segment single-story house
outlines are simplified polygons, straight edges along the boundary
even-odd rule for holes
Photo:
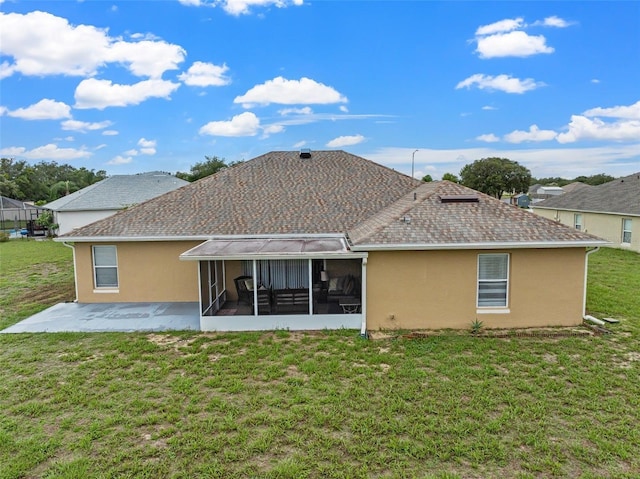
[[[150,172],[132,175],[114,175],[47,204],[42,207],[54,212],[54,220],[58,225],[58,234],[64,234],[81,227],[112,215],[121,210],[143,202],[189,184],[186,181],[164,172]]]
[[[578,189],[559,197],[551,198],[533,205],[534,212],[538,214],[574,228],[581,231],[593,234],[608,240],[613,246],[630,249],[640,252],[640,195],[640,172],[601,185]]]
[[[73,247],[77,300],[84,303],[134,302],[199,302],[201,330],[238,330],[356,328],[361,330],[467,328],[477,319],[492,328],[579,325],[583,319],[588,251],[605,244],[604,240],[514,207],[463,186],[447,181],[423,183],[399,172],[343,151],[269,152],[57,238]]]

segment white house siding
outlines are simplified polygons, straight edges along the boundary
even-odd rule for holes
[[[75,229],[86,225],[110,216],[119,211],[120,210],[96,210],[94,211],[61,211],[55,212],[55,219],[59,226],[57,231],[59,235],[65,234]]]

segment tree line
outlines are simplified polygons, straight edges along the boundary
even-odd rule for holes
[[[466,165],[461,169],[459,178],[451,173],[445,173],[442,178],[469,187],[500,199],[504,193],[527,193],[530,186],[537,184],[548,186],[564,186],[574,182],[581,182],[593,186],[613,181],[614,177],[603,173],[587,176],[579,176],[573,179],[567,179],[558,177],[538,178],[533,177],[529,169],[513,161],[506,158],[491,157],[478,160]],[[432,181],[428,174],[422,181]]]
[[[26,161],[6,158],[0,158],[0,195],[22,201],[33,201],[39,203],[44,203],[52,201],[90,185],[108,177],[105,170],[89,170],[83,167],[76,168],[67,164],[60,165],[56,162],[47,162],[43,161],[30,166]]]
[[[67,164],[42,161],[32,166],[23,160],[1,158],[0,163],[0,195],[23,201],[29,200],[41,204],[55,200],[106,178],[108,174],[103,170],[89,170],[84,167],[76,168]],[[558,177],[540,178],[533,177],[529,169],[507,158],[490,157],[477,160],[464,166],[460,172],[460,176],[450,173],[445,173],[442,179],[458,183],[498,198],[505,193],[514,193],[527,192],[530,186],[534,184],[561,186],[577,181],[592,185],[597,185],[611,181],[616,178],[603,173],[590,176],[579,176],[573,179],[567,179]],[[223,158],[215,156],[205,156],[205,161],[195,163],[188,172],[176,172],[177,177],[192,182],[243,162],[239,161],[228,162]],[[434,181],[430,175],[426,175],[422,181]]]

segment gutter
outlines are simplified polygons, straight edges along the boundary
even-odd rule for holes
[[[183,241],[233,240],[242,239],[252,240],[253,239],[311,239],[334,238],[346,238],[342,234],[331,233],[307,234],[302,233],[298,234],[266,234],[244,235],[194,235],[148,236],[82,236],[72,237],[63,236],[54,238],[54,241],[63,242],[69,241],[76,242],[88,242],[92,243],[105,242],[160,242]]]
[[[600,247],[599,246],[594,249],[587,251],[585,255],[585,263],[584,280],[583,303],[582,316],[583,320],[591,321],[592,316],[587,316],[586,313],[587,286],[588,264],[589,255],[598,251],[599,251]]]
[[[75,294],[75,298],[73,302],[76,303],[78,302],[78,283],[77,276],[76,257],[76,253],[75,248],[73,245],[63,241],[62,244],[67,247],[73,250],[73,258],[74,276]]]
[[[503,249],[524,249],[563,248],[586,247],[598,247],[607,245],[612,243],[602,240],[594,240],[592,241],[560,241],[538,242],[489,242],[467,243],[450,243],[428,244],[365,244],[351,245],[351,251],[380,251],[391,250],[395,251],[402,250],[412,251],[433,250],[468,250]]]

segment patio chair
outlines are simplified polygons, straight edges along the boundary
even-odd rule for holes
[[[251,306],[253,303],[253,291],[252,276],[239,276],[234,279],[238,297],[238,305],[242,301]],[[251,288],[248,287],[247,283],[251,284]]]

